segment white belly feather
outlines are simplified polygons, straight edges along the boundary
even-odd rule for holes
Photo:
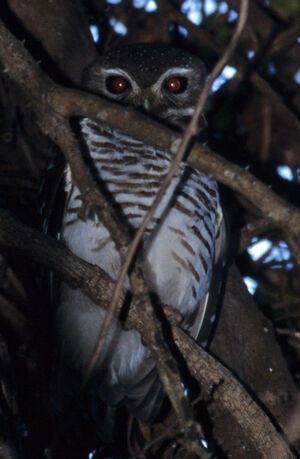
[[[162,302],[177,308],[182,313],[191,312],[208,291],[214,255],[214,246],[217,229],[218,196],[216,184],[199,172],[182,163],[182,165],[148,227],[144,239],[144,249],[141,256],[146,281],[150,289],[156,292]],[[111,132],[104,136],[98,132],[96,124],[84,118],[81,123],[82,132],[100,177],[105,183],[112,196],[121,206],[124,214],[133,228],[138,228],[152,202],[163,177],[170,165],[171,156],[163,152],[159,152],[136,141],[119,132]],[[78,218],[77,210],[81,205],[80,192],[75,186],[71,189],[70,175],[67,174],[67,187],[69,191],[69,199],[63,223],[63,237],[67,245],[74,253],[90,263],[96,264],[106,271],[112,279],[116,280],[120,271],[120,257],[109,237],[109,233],[96,218],[89,218],[84,221]],[[62,294],[62,302],[58,311],[58,327],[64,341],[65,355],[72,358],[79,371],[83,370],[90,358],[105,312],[79,291],[71,289],[64,284]],[[115,319],[110,331],[106,345],[98,366],[98,371],[104,371],[105,379],[111,385],[122,385],[129,376],[134,380],[141,364],[149,355],[149,351],[142,345],[139,334],[135,331],[124,332],[119,323]]]

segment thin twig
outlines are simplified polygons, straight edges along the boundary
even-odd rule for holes
[[[264,457],[290,457],[288,456],[271,456],[266,446],[280,440],[280,434],[272,428],[269,420],[264,413],[230,372],[200,347],[185,333],[177,326],[172,326],[172,331],[176,344],[182,353],[190,369],[191,373],[201,384],[203,395],[207,394],[207,399],[211,401],[211,397],[217,395],[221,412],[229,410],[234,420],[254,443],[258,451],[266,451]],[[64,281],[68,283],[72,288],[79,288],[95,302],[107,307],[109,303],[108,293],[112,292],[114,284],[100,268],[84,261],[73,254],[60,242],[41,233],[37,230],[26,226],[5,210],[0,209],[0,245],[12,254],[17,250],[48,269],[54,269]],[[146,328],[140,319],[139,309],[131,307],[129,312],[131,328],[136,328],[144,337]],[[227,388],[222,394],[212,390],[219,385],[221,380]],[[266,401],[266,405],[272,413],[272,407]],[[208,409],[212,408],[212,416],[216,413],[211,404]],[[256,432],[253,425],[255,419]],[[280,365],[284,365],[284,360]],[[281,442],[285,441],[281,437]]]
[[[199,98],[193,115],[187,127],[176,154],[168,172],[159,189],[155,199],[136,234],[127,251],[125,260],[120,273],[110,305],[103,323],[91,358],[87,368],[85,382],[89,379],[100,356],[108,330],[113,319],[120,295],[123,287],[124,281],[128,271],[146,228],[168,188],[185,154],[192,137],[197,132],[198,120],[200,115],[203,110],[213,82],[223,69],[233,52],[237,44],[246,23],[248,8],[248,0],[243,0],[241,4],[241,9],[235,32],[223,55],[215,66],[204,86]]]
[[[31,79],[34,80],[34,78]],[[121,117],[120,118],[121,120]],[[274,457],[274,456],[273,455],[273,457]],[[277,457],[278,457],[278,456],[277,455]]]
[[[96,118],[100,121],[116,129],[124,130],[130,135],[148,144],[164,150],[168,149],[178,139],[178,135],[175,131],[136,111],[132,108],[122,107],[110,101],[82,92],[61,87],[53,84],[49,78],[42,76],[41,71],[24,47],[20,43],[6,28],[0,20],[0,58],[7,74],[23,92],[28,109],[36,113],[37,123],[46,135],[50,135],[55,142],[55,137],[53,133],[60,125],[60,120],[56,120],[53,127],[49,129],[48,117],[43,123],[46,108],[54,117],[59,115],[65,119],[74,116]],[[263,215],[273,220],[275,225],[290,233],[290,238],[300,237],[300,213],[298,209],[279,196],[249,172],[215,154],[206,146],[195,144],[189,156],[190,163],[204,172],[211,174],[212,178],[228,186],[242,194],[260,210]],[[286,106],[276,92],[263,80],[258,75],[251,77],[253,82],[262,92],[268,96],[278,111],[298,130],[300,123],[291,118],[292,114],[287,112]],[[298,247],[293,245],[296,257],[300,260],[300,253]],[[94,184],[89,181],[90,198],[94,190]],[[78,170],[74,161],[70,157],[70,163],[74,171]],[[93,196],[95,204],[99,202],[95,192]]]
[[[67,119],[71,116],[95,117],[100,121],[116,129],[123,129],[127,134],[155,147],[165,150],[175,143],[179,137],[175,131],[162,125],[132,108],[124,108],[110,101],[85,93],[61,87],[53,84],[49,78],[44,75],[26,50],[0,21],[0,59],[6,72],[19,88],[22,88],[22,94],[25,99],[28,109],[36,113],[36,119],[39,126],[46,135],[50,135],[53,141],[57,140],[55,134],[57,130],[61,130],[61,118]],[[293,237],[299,237],[300,231],[300,214],[299,210],[277,195],[253,175],[212,152],[207,147],[197,144],[193,147],[189,157],[190,163],[204,172],[211,174],[213,178],[237,191],[245,196],[261,211],[263,215],[273,220],[275,224],[283,229]],[[99,193],[93,181],[79,171],[86,172],[81,164],[77,164],[73,157],[68,158],[73,172],[77,172],[79,180],[75,180],[76,184],[85,182],[88,186],[89,192],[89,199],[97,206],[102,208]],[[286,112],[286,107],[275,91],[270,88],[266,82],[257,76],[252,78],[257,79],[256,83],[263,93],[269,96],[277,110],[298,129],[300,122],[290,120],[291,113]],[[61,133],[60,140],[60,145],[63,151],[68,151],[68,146],[62,140],[65,134]],[[293,246],[296,257],[300,260],[299,248]]]
[[[140,272],[136,266],[132,275],[136,279],[132,284],[133,292],[141,302],[141,316],[151,321],[151,329],[147,335],[146,342],[155,360],[160,378],[173,407],[180,422],[188,450],[197,454],[201,453],[201,447],[198,438],[203,435],[200,426],[194,422],[187,400],[184,396],[180,383],[180,378],[176,361],[170,352],[164,340],[160,324],[156,322],[153,310],[144,300],[147,296],[147,291]],[[184,135],[173,162],[167,175],[149,212],[143,222],[128,250],[126,259],[120,274],[116,288],[109,310],[109,314],[102,325],[100,333],[85,375],[84,383],[87,382],[99,358],[117,304],[118,298],[118,289],[121,291],[124,280],[134,254],[141,240],[143,232],[173,177],[183,157],[192,137],[196,132],[198,119],[208,96],[212,82],[222,69],[237,43],[238,37],[242,32],[242,28],[246,21],[248,0],[243,0],[242,5],[242,13],[232,40],[225,52],[223,58],[217,64],[210,77],[207,81],[197,103],[194,115]]]
[[[151,328],[147,334],[146,344],[148,345],[156,363],[159,375],[168,396],[180,422],[189,451],[198,454],[202,451],[198,439],[201,434],[202,436],[201,428],[198,424],[194,422],[187,400],[184,396],[180,383],[180,378],[176,361],[170,352],[164,340],[161,324],[156,322],[153,310],[144,299],[147,297],[147,291],[139,269],[136,266],[132,275],[135,278],[136,284],[132,282],[133,292],[141,303],[141,315],[147,320],[151,322]],[[124,280],[132,259],[141,239],[143,232],[173,177],[184,155],[192,136],[195,134],[197,126],[197,120],[203,108],[210,90],[211,85],[215,78],[222,69],[234,48],[242,31],[241,25],[245,24],[248,5],[248,0],[244,0],[242,6],[244,7],[232,40],[224,54],[223,58],[217,63],[216,67],[207,81],[197,104],[194,115],[184,135],[174,160],[153,204],[141,227],[137,233],[128,250],[126,260],[121,271],[114,296],[110,305],[109,314],[102,325],[99,337],[86,371],[83,385],[86,384],[99,358],[111,321],[112,321],[118,298],[118,289],[121,291]],[[135,292],[135,285],[137,285],[137,289]]]

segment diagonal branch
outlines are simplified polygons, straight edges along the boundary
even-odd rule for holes
[[[162,183],[152,204],[128,249],[125,260],[120,273],[113,296],[96,344],[87,371],[87,378],[91,374],[100,356],[110,324],[114,315],[114,311],[117,306],[119,297],[128,271],[148,224],[153,216],[158,206],[166,192],[186,152],[188,146],[192,138],[197,133],[198,119],[204,107],[214,80],[223,69],[235,49],[246,23],[248,7],[248,0],[242,0],[239,18],[236,29],[231,40],[222,57],[217,63],[205,84],[197,102],[194,113],[179,144],[178,148],[168,172]],[[141,288],[140,284],[139,289],[135,289],[136,295]],[[144,295],[148,292],[142,287]],[[133,275],[136,277],[137,273]]]
[[[16,47],[7,51],[4,46],[0,46],[0,55],[9,73],[18,84],[26,88],[29,106],[38,113],[37,121],[41,128],[51,136],[53,140],[60,141],[60,146],[65,149],[74,175],[76,184],[81,185],[82,181],[81,171],[85,172],[80,163],[75,161],[73,156],[75,144],[74,139],[68,135],[66,143],[63,136],[64,132],[62,126],[66,118],[72,115],[90,116],[90,114],[98,117],[103,122],[113,125],[127,131],[137,138],[141,138],[149,144],[153,144],[153,139],[157,139],[160,148],[174,150],[178,145],[178,134],[171,130],[163,128],[153,121],[136,113],[132,110],[124,110],[125,118],[120,117],[121,108],[113,104],[79,92],[63,90],[44,77],[36,66],[33,61],[24,60],[24,49],[18,54],[15,48],[20,45],[16,42]],[[106,204],[99,200],[96,187],[89,177],[85,176],[87,181],[83,187],[83,194],[87,186],[89,197],[86,202],[92,202],[96,205],[106,206]],[[196,165],[205,157],[205,152],[199,159],[198,154],[202,147],[193,147],[192,152],[197,152]],[[208,170],[212,161],[211,153],[208,151],[208,156],[204,161]],[[103,217],[101,210],[101,219],[107,227],[110,217],[109,211],[107,217]],[[2,41],[11,37],[2,32]],[[215,159],[216,164],[223,166]],[[229,162],[227,170],[231,170]],[[215,168],[210,168],[211,173]],[[115,234],[114,229],[111,234]]]
[[[0,58],[5,66],[8,73],[13,78],[29,107],[37,116],[37,122],[44,133],[50,136],[53,141],[63,148],[75,179],[76,184],[82,192],[86,206],[94,205],[96,209],[102,209],[98,214],[101,221],[111,232],[112,239],[120,250],[121,256],[125,246],[120,247],[116,236],[120,231],[115,221],[110,216],[109,205],[101,195],[84,164],[76,146],[67,121],[70,115],[59,113],[59,106],[54,107],[49,105],[49,100],[56,88],[34,63],[30,55],[21,47],[19,43],[0,22]],[[145,324],[151,322],[152,326],[145,330],[145,344],[149,347],[156,362],[159,374],[165,386],[166,391],[178,416],[182,429],[187,439],[192,437],[194,441],[190,442],[189,448],[200,453],[201,447],[197,439],[197,433],[200,427],[193,421],[186,397],[184,395],[176,360],[171,354],[163,338],[162,326],[156,319],[152,308],[145,299],[147,292],[140,272],[136,269],[136,278],[142,289],[142,293],[139,299],[140,307],[140,313]],[[121,233],[118,239],[127,242],[126,236]],[[28,92],[24,91],[27,80],[30,80],[28,87]],[[158,347],[157,340],[162,344]],[[90,198],[86,199],[88,194]]]
[[[284,440],[261,409],[252,399],[242,386],[225,367],[200,347],[185,333],[177,326],[173,324],[172,329],[175,342],[182,353],[193,376],[200,382],[206,399],[216,398],[221,410],[228,410],[246,435],[254,444],[258,454],[265,459],[272,457],[293,458]],[[0,244],[1,248],[12,253],[19,251],[43,266],[54,271],[73,288],[79,288],[95,302],[100,302],[103,307],[107,309],[115,283],[99,267],[86,262],[75,255],[61,243],[23,224],[7,211],[0,209]],[[129,312],[128,324],[139,331],[144,338],[146,328],[140,315],[139,304],[134,300]],[[272,446],[280,454],[273,454]]]
[[[47,128],[47,123],[43,122],[45,113],[53,116],[54,130],[58,128],[63,119],[72,116],[86,116],[94,118],[103,123],[124,131],[133,137],[142,140],[145,144],[152,145],[160,149],[171,151],[177,150],[180,137],[177,131],[163,125],[137,111],[132,108],[125,108],[114,103],[79,91],[63,88],[55,84],[43,74],[31,57],[21,45],[10,33],[0,21],[0,59],[4,65],[5,71],[18,86],[23,89],[22,94],[29,109],[36,113],[36,122],[46,134],[50,134]],[[218,181],[241,193],[261,211],[262,215],[271,219],[275,226],[279,227],[285,232],[295,237],[299,236],[300,230],[300,211],[275,193],[249,172],[215,154],[206,146],[196,143],[191,150],[189,161],[193,166],[209,174]],[[65,152],[69,160],[76,185],[80,185],[82,179],[87,173],[83,167],[76,167],[70,152],[67,148]],[[86,178],[90,192],[90,200],[96,205],[102,206],[102,201],[97,199],[99,192],[95,191],[96,187],[91,178]]]
[[[84,193],[87,188],[90,198],[86,200],[88,204],[95,199],[96,204],[104,206],[107,205],[98,199],[97,190],[87,174],[85,186],[82,186],[82,181],[79,174],[80,167],[80,163],[75,161],[71,154],[74,150],[74,139],[67,137],[66,146],[64,143],[64,131],[62,128],[64,119],[72,114],[82,114],[85,116],[94,110],[94,114],[101,120],[109,124],[118,124],[123,130],[127,130],[127,123],[130,124],[128,131],[137,129],[140,125],[138,122],[134,128],[131,120],[135,118],[144,122],[144,127],[149,124],[150,128],[142,129],[145,134],[146,139],[148,135],[148,143],[153,144],[153,138],[158,138],[160,132],[155,126],[155,137],[151,131],[151,125],[148,119],[143,120],[140,114],[136,115],[132,110],[124,110],[126,118],[120,121],[120,107],[117,107],[113,104],[98,102],[96,98],[69,91],[65,92],[62,91],[48,80],[46,81],[38,70],[35,75],[30,75],[32,79],[33,83],[41,83],[41,87],[33,87],[29,82],[29,89],[33,89],[29,94],[30,105],[39,115],[37,121],[41,128],[46,132],[64,148],[69,155],[69,159],[75,179],[76,184],[81,185]],[[17,55],[8,56],[6,51],[3,46],[0,51],[1,57],[4,58],[5,66],[8,61],[7,70],[14,76],[13,60]],[[167,141],[168,148],[174,149],[178,144],[177,139],[178,134],[175,135],[170,131],[165,130],[164,134]],[[101,219],[107,227],[106,219],[109,220],[110,216],[109,211],[107,218],[103,217],[101,208]],[[114,117],[115,121],[110,121],[112,113],[117,113],[119,115]],[[27,76],[21,82],[26,88]],[[41,100],[37,100],[40,92],[44,95]],[[107,106],[100,114],[98,110]],[[15,72],[19,74],[20,65]],[[82,100],[86,102],[83,107],[81,104]],[[74,98],[77,102],[72,106]],[[21,69],[26,71],[26,66]],[[135,136],[141,138],[141,134]],[[207,162],[211,162],[210,156]],[[56,103],[60,100],[62,104]],[[114,229],[111,234],[115,234]],[[56,128],[58,132],[54,132]],[[65,124],[65,127],[70,127]]]
[[[209,94],[212,83],[222,70],[233,52],[237,44],[246,23],[248,7],[248,0],[242,0],[239,18],[236,29],[230,42],[223,55],[214,68],[209,78],[206,82],[197,102],[194,114],[188,125],[169,170],[158,191],[154,201],[144,219],[128,249],[116,286],[110,305],[103,323],[87,369],[87,373],[86,380],[90,377],[102,351],[109,328],[115,313],[127,273],[132,262],[146,228],[168,188],[185,154],[190,141],[197,131],[198,119],[204,107]],[[149,327],[148,339],[147,341],[150,345],[151,352],[155,359],[162,382],[179,418],[186,419],[186,424],[185,435],[188,439],[189,433],[193,428],[190,418],[190,415],[186,416],[187,410],[186,401],[181,391],[173,391],[173,387],[180,388],[180,378],[172,372],[168,369],[177,367],[176,361],[171,356],[168,348],[163,338],[163,333],[160,324],[155,320],[155,316],[151,307],[149,307],[148,302],[144,302],[146,306],[144,310],[145,319],[150,318],[152,327]],[[148,293],[139,268],[135,267],[131,279],[132,289],[138,300],[143,302]],[[182,410],[183,405],[185,413]],[[166,361],[169,362],[166,366]]]
[[[5,27],[0,20],[0,59],[4,65],[5,71],[18,86],[23,89],[22,94],[29,109],[36,113],[36,121],[44,132],[49,135],[47,124],[43,123],[44,113],[50,112],[57,122],[53,121],[55,131],[64,117],[78,116],[94,118],[103,123],[124,131],[133,137],[163,150],[172,151],[177,150],[180,137],[177,131],[163,125],[137,111],[79,91],[63,88],[55,84],[43,74],[32,58],[20,43]],[[245,196],[254,205],[261,211],[262,215],[271,219],[275,225],[296,238],[300,232],[300,211],[275,193],[249,172],[215,154],[206,146],[196,143],[191,150],[189,161],[193,166],[210,174],[213,178]],[[76,185],[78,181],[83,181],[80,172],[81,166],[77,168],[67,148],[67,153]],[[92,180],[86,179],[89,186],[92,201],[97,194],[94,190],[95,185]],[[81,174],[86,174],[84,169]]]
[[[122,254],[122,247],[127,245],[129,240],[112,217],[105,198],[100,192],[89,170],[85,165],[77,144],[70,129],[69,120],[71,113],[67,113],[59,107],[59,103],[53,106],[53,96],[58,89],[51,79],[44,74],[40,68],[34,61],[32,57],[14,36],[10,33],[0,19],[0,59],[4,68],[4,73],[7,73],[19,90],[25,103],[26,110],[30,109],[36,116],[35,121],[44,133],[50,137],[64,152],[67,160],[70,164],[73,178],[81,192],[85,206],[93,208],[100,219],[105,218],[105,224],[110,231],[116,245]]]

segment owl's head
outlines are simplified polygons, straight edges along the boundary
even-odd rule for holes
[[[205,67],[200,58],[180,49],[162,44],[147,44],[130,45],[110,50],[91,64],[84,73],[82,84],[84,88],[94,93],[124,104],[140,108],[174,125],[183,126],[193,113],[196,102],[204,84],[205,76]]]

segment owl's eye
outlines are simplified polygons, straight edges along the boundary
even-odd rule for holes
[[[172,93],[176,94],[184,92],[187,86],[187,80],[186,78],[178,77],[172,77],[165,82],[165,86],[168,91]]]
[[[107,88],[111,93],[118,94],[124,93],[129,87],[130,89],[130,84],[126,78],[119,76],[112,76],[106,79],[106,86]]]

